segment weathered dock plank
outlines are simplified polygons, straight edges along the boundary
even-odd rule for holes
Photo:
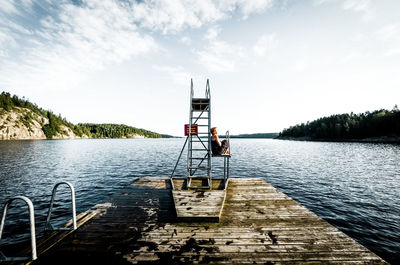
[[[176,212],[177,221],[190,222],[219,222],[221,216],[226,194],[226,189],[203,190],[183,189],[181,188],[187,185],[180,180],[174,180],[176,189],[172,190],[172,194]],[[212,187],[219,187],[222,185],[221,180],[212,180]],[[192,182],[200,181],[202,180],[192,180]],[[200,183],[196,184],[200,186]]]
[[[320,264],[387,264],[386,262],[310,211],[262,180],[253,178],[230,179],[226,194],[225,203],[219,223],[195,223],[179,222],[176,217],[169,181],[163,178],[141,178],[112,196],[108,208],[41,256],[34,264],[156,264]]]

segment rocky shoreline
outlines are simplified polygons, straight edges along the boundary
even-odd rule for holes
[[[43,126],[49,124],[48,118],[40,115],[27,108],[15,107],[12,110],[8,111],[4,109],[0,108],[0,140],[44,140],[48,139],[43,130]],[[50,139],[61,139],[87,139],[91,138],[84,134],[81,136],[77,135],[68,127],[64,125],[59,125],[62,133],[58,133]],[[146,138],[145,136],[137,134],[133,134],[126,137],[122,138]]]

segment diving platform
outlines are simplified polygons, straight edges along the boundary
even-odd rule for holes
[[[173,179],[175,188],[172,193],[177,219],[178,221],[187,222],[219,222],[220,220],[222,211],[226,196],[226,192],[225,185],[227,185],[224,180],[214,179],[212,181],[212,189],[187,189],[187,184],[185,179]],[[204,187],[204,179],[195,179],[191,180],[193,187]]]
[[[172,186],[169,178],[142,177],[113,194],[101,207],[95,207],[85,215],[92,217],[75,230],[39,254],[37,259],[32,264],[210,264],[355,264],[388,264],[382,259],[306,208],[260,178],[230,178],[226,190],[225,200],[219,222],[183,222],[177,219],[172,193]],[[176,182],[175,189],[180,186]]]

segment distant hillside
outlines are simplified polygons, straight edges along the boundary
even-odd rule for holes
[[[321,118],[310,122],[304,123],[285,129],[279,134],[278,138],[283,139],[325,140],[340,141],[365,141],[400,142],[400,112],[396,105],[391,111],[383,109],[359,114],[349,113],[351,114],[339,114]]]
[[[161,138],[161,135],[147,130],[141,129],[136,128],[121,124],[91,124],[87,123],[85,124],[78,124],[77,127],[81,134],[87,135],[91,138]]]
[[[276,133],[256,133],[252,134],[243,134],[229,136],[232,138],[275,138],[280,134]]]
[[[161,137],[164,138],[182,138],[180,137],[174,136],[166,134],[161,134]]]
[[[150,131],[125,125],[113,124],[79,124],[75,125],[60,116],[55,115],[53,112],[43,109],[23,98],[22,99],[16,96],[11,96],[9,93],[3,92],[0,95],[0,140],[21,139],[63,139],[86,138],[160,138],[162,135]]]

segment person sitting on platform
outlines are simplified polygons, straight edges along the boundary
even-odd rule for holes
[[[230,153],[228,149],[229,147],[229,143],[226,139],[221,142],[219,139],[218,134],[216,127],[212,127],[210,130],[210,131],[212,135],[211,140],[212,154],[215,155],[229,155]]]

